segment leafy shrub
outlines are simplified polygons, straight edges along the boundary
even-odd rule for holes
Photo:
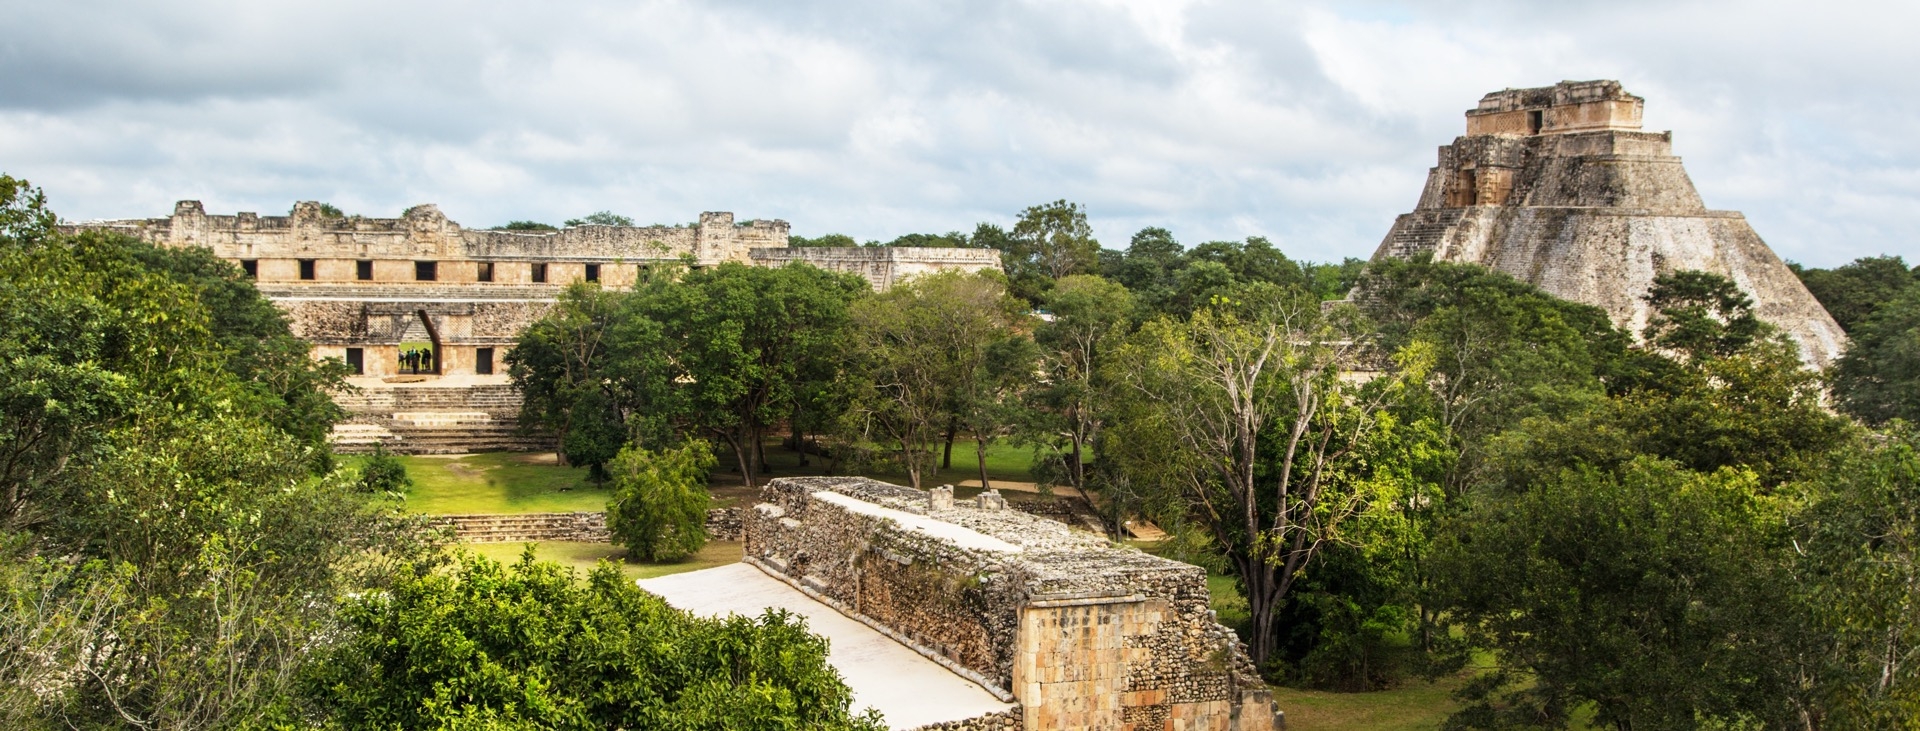
[[[698,618],[674,609],[603,562],[584,583],[552,563],[535,562],[530,551],[510,567],[468,553],[453,572],[430,572],[404,579],[385,592],[366,592],[346,600],[340,615],[350,634],[303,678],[307,701],[326,716],[326,728],[652,729],[683,731],[735,729],[811,729],[876,731],[883,728],[877,713],[851,714],[852,693],[827,663],[827,641],[806,631],[804,620],[775,609],[757,617]]]
[[[362,466],[360,478],[356,484],[360,492],[369,493],[403,493],[411,489],[414,484],[405,466],[398,457],[387,451],[383,445],[378,445]]]
[[[693,440],[676,449],[654,452],[631,446],[621,451],[608,465],[614,491],[607,510],[608,527],[615,541],[628,549],[630,557],[645,561],[673,561],[697,552],[706,543],[705,516],[711,499],[705,486],[709,471],[717,462],[707,441]]]

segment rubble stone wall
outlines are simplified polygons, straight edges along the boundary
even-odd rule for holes
[[[745,514],[745,559],[1003,696],[1020,702],[1023,728],[1158,729],[1177,719],[1180,728],[1270,729],[1274,718],[1270,697],[1235,636],[1209,612],[1204,569],[1109,545],[1097,535],[1006,508],[1003,501],[953,502],[950,496],[858,478],[780,478],[763,487],[763,501]]]
[[[535,541],[552,541],[608,543],[611,539],[604,512],[564,512],[560,513],[483,514],[439,516],[433,519],[432,524],[449,528],[459,541],[471,543]],[[710,541],[734,541],[740,538],[739,510],[731,508],[710,509],[705,520]]]
[[[804,262],[823,269],[858,274],[869,280],[877,291],[886,289],[912,276],[948,270],[970,272],[988,269],[998,270],[1001,266],[999,251],[988,249],[906,247],[800,247],[796,248],[754,248],[749,254],[757,266],[777,267],[793,262]]]

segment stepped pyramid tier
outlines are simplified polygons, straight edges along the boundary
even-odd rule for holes
[[[1488,94],[1467,114],[1467,134],[1442,147],[1414,211],[1398,217],[1373,257],[1404,257],[1430,253],[1438,261],[1478,264],[1503,271],[1556,296],[1605,308],[1617,325],[1639,333],[1652,313],[1643,298],[1656,276],[1678,270],[1703,270],[1729,277],[1754,300],[1758,316],[1786,331],[1799,345],[1803,362],[1820,369],[1839,356],[1846,338],[1832,318],[1738,212],[1708,210],[1671,147],[1672,134],[1640,131],[1644,100],[1625,92],[1617,81],[1565,82],[1549,87],[1504,90]]]

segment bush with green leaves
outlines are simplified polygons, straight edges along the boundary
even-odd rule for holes
[[[369,592],[345,601],[342,618],[350,633],[304,680],[309,702],[327,711],[326,728],[463,729],[655,729],[663,731],[770,729],[883,730],[878,713],[852,714],[852,693],[827,662],[827,641],[807,632],[804,620],[776,609],[756,617],[698,618],[670,607],[604,563],[584,581],[551,563],[535,562],[530,551],[511,567],[468,554],[454,571],[425,573],[380,592]]]
[[[698,551],[706,543],[705,518],[711,500],[705,485],[710,471],[717,461],[708,442],[694,439],[677,448],[654,452],[635,446],[626,447],[608,465],[613,491],[607,510],[608,527],[615,542],[626,547],[630,558],[651,562],[680,560]]]
[[[414,484],[403,462],[395,455],[385,449],[384,445],[377,445],[374,452],[370,454],[361,467],[359,480],[355,484],[361,492],[374,494],[393,493],[402,494],[411,489]]]

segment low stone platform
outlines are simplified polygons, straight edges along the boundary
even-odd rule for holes
[[[665,598],[671,605],[702,615],[740,614],[754,617],[768,608],[782,608],[807,619],[809,630],[830,641],[829,660],[853,690],[855,709],[877,708],[892,729],[912,729],[1007,713],[1016,706],[1003,702],[977,684],[958,675],[866,625],[849,618],[747,563],[738,564],[638,581],[640,587]]]

